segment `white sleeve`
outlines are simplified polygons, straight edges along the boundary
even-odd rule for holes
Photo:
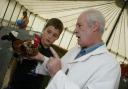
[[[61,71],[58,71],[54,77],[52,79],[48,85],[46,89],[80,89],[79,86],[69,79],[68,76],[64,75],[66,74],[64,73],[60,70]]]
[[[46,65],[49,59],[48,57],[44,56],[45,59],[43,63],[38,63],[36,69],[36,74],[48,75],[48,74],[47,70]]]

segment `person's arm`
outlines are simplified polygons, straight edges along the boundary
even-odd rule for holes
[[[43,61],[43,63],[37,66],[36,71],[36,73],[40,74],[47,75],[49,74],[47,68],[47,63],[49,60],[49,58],[45,56],[40,53],[38,53],[38,55],[34,58],[37,60]],[[50,48],[50,49],[53,55],[57,57],[58,59],[59,57],[59,56],[55,50],[51,47]]]
[[[23,21],[24,22],[24,26],[28,26],[27,25],[29,22],[29,20],[27,16]]]
[[[49,61],[48,63],[49,63],[51,64],[47,64],[48,68],[48,70],[50,74],[52,77],[52,79],[48,85],[46,89],[118,89],[118,86],[120,78],[120,68],[118,64],[109,64],[102,67],[98,70],[94,72],[94,75],[93,75],[89,78],[89,82],[84,82],[86,83],[81,84],[81,86],[80,86],[77,84],[72,80],[62,71],[60,70],[62,69],[54,70],[56,69],[55,66],[56,65],[58,64],[55,61],[51,63]],[[57,59],[52,59],[55,60]]]
[[[23,23],[20,27],[21,28],[26,28],[28,23],[29,23],[29,21],[28,17],[26,17],[22,19]]]
[[[52,78],[46,89],[80,89],[78,85],[73,82],[73,81],[69,79],[65,73],[61,70],[61,61],[57,55],[56,53],[52,52],[54,57],[50,57],[48,61],[46,66],[47,68],[48,73],[49,73]]]
[[[39,52],[38,52],[36,56],[31,57],[31,59],[37,60],[38,61],[42,61],[42,63],[45,59],[44,55]]]
[[[39,63],[36,68],[36,73],[39,74],[44,75],[48,75],[48,74],[47,70],[46,65],[49,59],[49,58],[44,56],[44,60],[45,59],[42,64]]]
[[[30,60],[36,60],[43,63],[39,63],[39,65],[37,65],[36,70],[36,72],[37,74],[48,75],[48,74],[47,70],[46,65],[49,59],[49,58],[45,56],[39,52],[38,53],[37,55],[30,58]]]

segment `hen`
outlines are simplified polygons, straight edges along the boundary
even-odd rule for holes
[[[38,51],[39,39],[38,40],[37,35],[35,36],[36,38],[35,37],[33,42],[33,40],[23,40],[16,38],[11,32],[7,35],[5,35],[0,38],[3,40],[7,40],[12,42],[12,47],[15,53],[16,53],[23,56],[28,57],[34,56],[37,55]]]

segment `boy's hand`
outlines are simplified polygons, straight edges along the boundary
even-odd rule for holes
[[[51,77],[53,77],[61,68],[61,62],[57,53],[51,48],[50,49],[53,54],[53,57],[50,57],[48,62],[47,65],[47,69]]]
[[[51,47],[50,46],[51,53],[52,51],[53,57],[60,59],[59,58],[59,56],[55,50]]]
[[[40,61],[44,61],[45,60],[44,55],[42,55],[39,51],[36,56],[30,57],[33,59],[39,60]]]

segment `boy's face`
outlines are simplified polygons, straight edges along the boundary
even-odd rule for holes
[[[49,47],[52,43],[53,45],[53,42],[57,40],[59,38],[60,34],[59,29],[55,29],[55,27],[53,26],[49,26],[43,30],[43,34],[41,38],[41,43],[42,43],[44,47]]]

